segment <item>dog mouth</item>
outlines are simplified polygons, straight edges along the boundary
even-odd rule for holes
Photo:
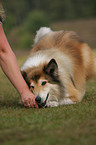
[[[47,108],[46,102],[47,102],[49,95],[49,93],[48,93],[44,102],[42,103],[37,103],[39,108]]]

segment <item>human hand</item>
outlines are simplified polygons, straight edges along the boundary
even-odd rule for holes
[[[34,93],[33,95],[31,91],[30,93],[24,93],[21,95],[21,99],[25,107],[27,107],[32,108],[30,107],[34,108],[38,108],[38,106],[36,102],[35,103],[35,98]]]

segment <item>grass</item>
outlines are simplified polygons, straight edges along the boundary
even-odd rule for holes
[[[75,105],[71,105],[61,106],[56,108],[34,109],[30,109],[26,108],[18,103],[20,98],[19,94],[17,92],[13,87],[4,74],[0,68],[0,145],[55,145],[95,145],[96,143],[96,78],[93,79],[88,82],[87,81],[86,89],[86,93],[83,100],[79,103]],[[65,30],[73,30],[79,33],[93,48],[96,47],[96,42],[95,38],[96,34],[95,32],[96,24],[96,19],[90,20],[79,20],[68,22],[56,23],[52,24],[52,27],[56,30],[64,29]],[[15,52],[18,57],[18,61],[20,67],[21,66],[29,52],[24,51],[20,52],[19,50]],[[18,39],[17,35],[15,35],[17,31],[17,29],[13,31],[12,32],[8,38],[9,38],[11,44],[15,42],[17,43],[17,39]],[[96,58],[96,51],[94,48],[93,52]]]
[[[26,144],[33,145],[82,145],[95,145],[96,143],[96,78],[92,79],[91,81],[87,83],[86,92],[85,96],[82,102],[75,105],[73,105],[61,106],[56,108],[34,109],[28,109],[18,103],[20,97],[19,95],[13,87],[5,76],[1,69],[0,71],[0,144],[3,145],[28,145]],[[26,55],[22,56],[18,56],[18,62],[21,67],[21,63],[22,64],[26,57]]]

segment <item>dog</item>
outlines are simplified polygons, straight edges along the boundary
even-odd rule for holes
[[[85,91],[85,89],[86,81],[96,75],[96,60],[93,55],[91,50],[87,43],[84,42],[75,32],[71,31],[53,31],[49,28],[43,27],[38,30],[35,38],[33,47],[29,56],[21,68],[21,72],[30,89],[34,94],[35,95],[35,99],[39,107],[55,107],[61,105],[72,104],[76,104],[76,103],[81,101],[84,95]]]

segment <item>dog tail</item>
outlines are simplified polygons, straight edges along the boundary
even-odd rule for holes
[[[50,32],[52,32],[52,30],[50,28],[46,27],[42,27],[37,31],[34,41],[34,45],[44,36]]]

